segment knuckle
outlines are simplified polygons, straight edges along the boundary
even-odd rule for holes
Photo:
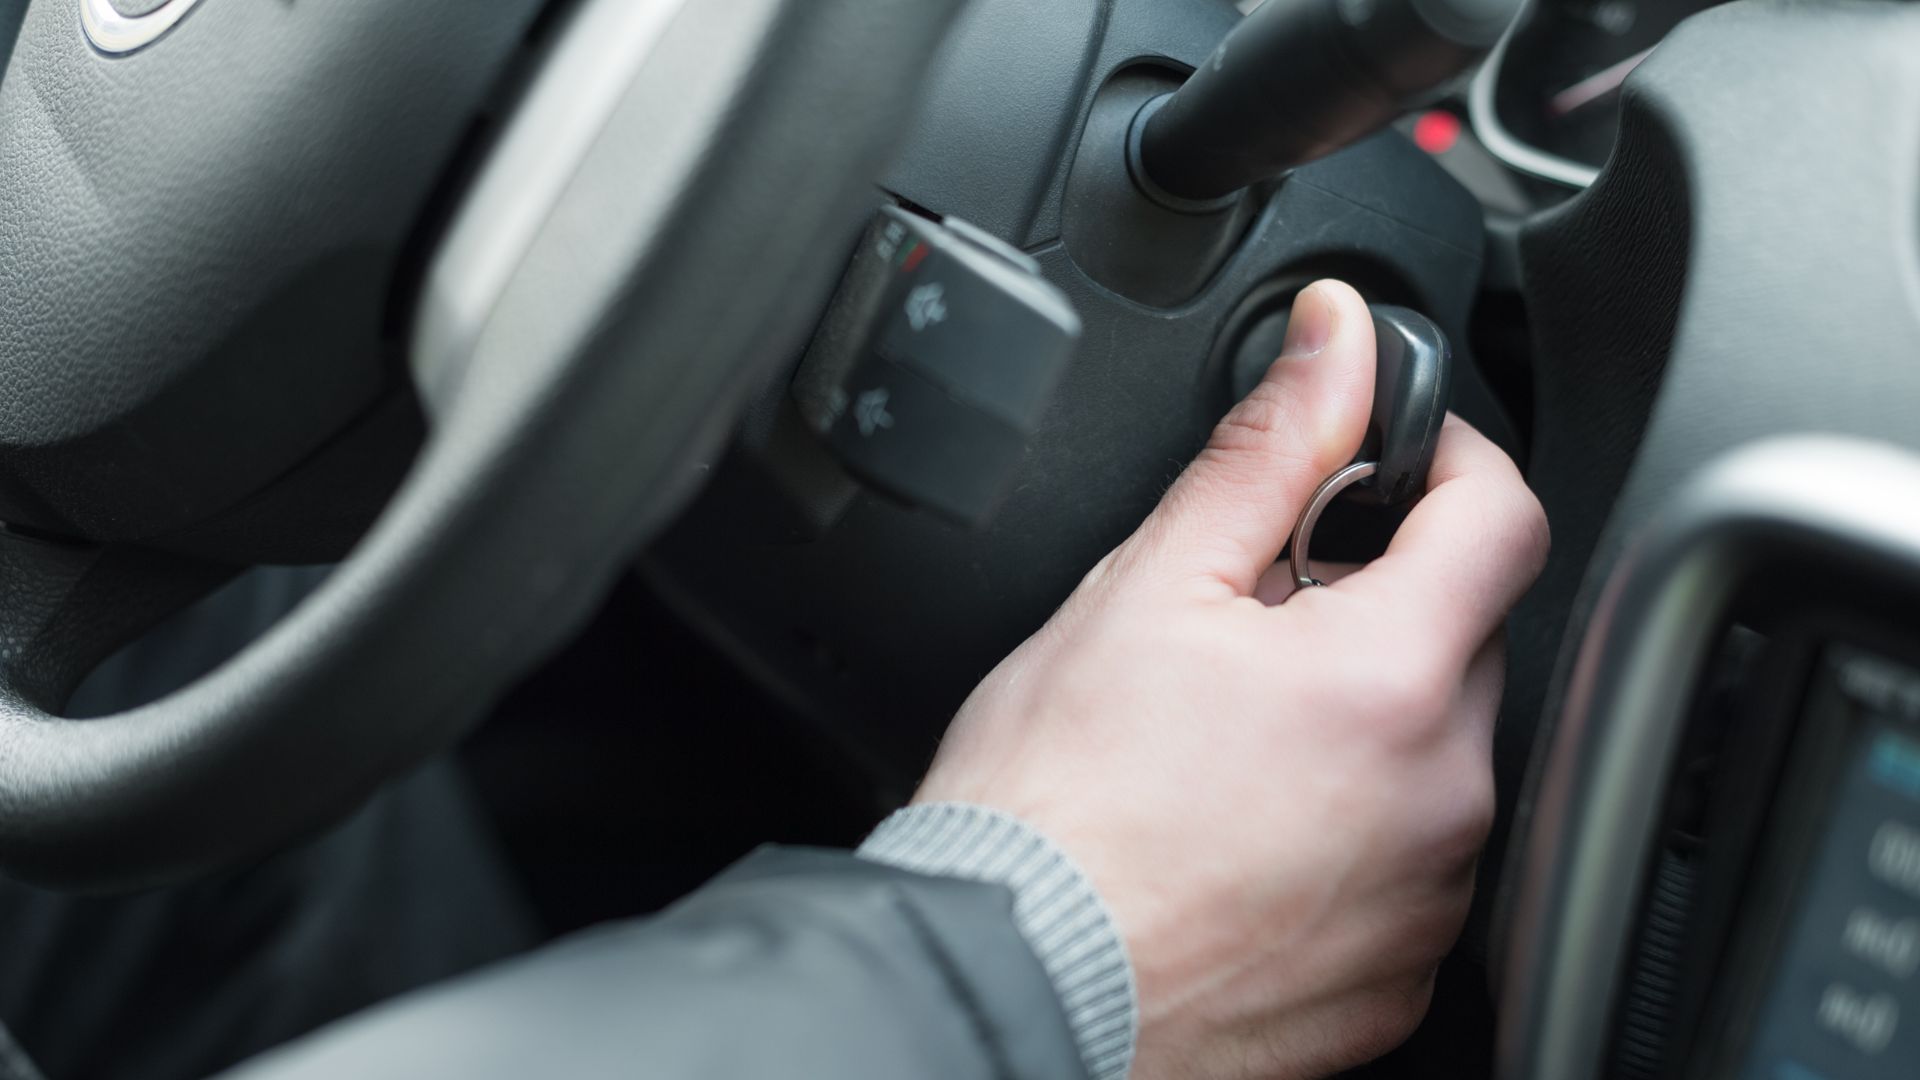
[[[1476,859],[1491,832],[1497,815],[1498,803],[1495,778],[1490,762],[1476,757],[1469,767],[1461,771],[1459,783],[1460,815],[1455,829]]]
[[[1423,650],[1413,650],[1372,675],[1368,683],[1371,688],[1368,693],[1389,718],[1396,728],[1414,736],[1425,736],[1449,714],[1454,690],[1451,676]]]
[[[1363,1011],[1352,1033],[1348,1048],[1353,1063],[1358,1064],[1377,1059],[1402,1045],[1413,1035],[1427,1015],[1433,991],[1433,980],[1429,975],[1404,984],[1383,987],[1373,993],[1373,1002]]]
[[[1441,835],[1436,838],[1436,853],[1444,867],[1470,865],[1478,859],[1495,822],[1498,803],[1490,764],[1476,760],[1466,767],[1453,770],[1448,810],[1442,819]]]
[[[1522,562],[1537,574],[1544,565],[1551,548],[1551,527],[1542,503],[1530,488],[1520,484],[1516,498],[1518,505],[1514,511],[1517,552]]]
[[[1107,553],[1081,578],[1072,597],[1085,605],[1108,606],[1128,596],[1139,596],[1165,574],[1175,552],[1190,545],[1190,539],[1180,533],[1181,513],[1156,513],[1146,519],[1133,534]]]
[[[1216,426],[1199,459],[1216,467],[1223,465],[1231,472],[1246,469],[1264,473],[1274,468],[1311,469],[1317,465],[1313,444],[1319,440],[1306,438],[1309,428],[1295,400],[1271,385],[1263,385],[1234,406]]]
[[[1290,398],[1276,392],[1270,384],[1263,383],[1234,406],[1215,428],[1214,442],[1224,446],[1263,445],[1294,429],[1299,418]]]
[[[1429,974],[1441,964],[1457,945],[1471,909],[1472,891],[1470,884],[1472,867],[1451,876],[1461,884],[1447,892],[1424,918],[1416,933],[1409,938],[1407,953],[1410,968]]]
[[[1550,525],[1543,506],[1535,493],[1515,473],[1510,479],[1488,480],[1489,490],[1485,502],[1489,511],[1488,521],[1496,523],[1493,538],[1508,564],[1523,568],[1532,576],[1536,576],[1544,565],[1551,546]]]
[[[1129,573],[1130,565],[1138,559],[1133,548],[1133,544],[1129,542],[1112,549],[1087,571],[1076,587],[1074,595],[1078,597],[1098,597],[1108,592]]]

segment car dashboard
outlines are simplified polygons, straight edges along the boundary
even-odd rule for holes
[[[1618,126],[1620,91],[1626,79],[1678,23],[1718,0],[1542,0],[1529,6],[1474,79],[1467,99],[1473,134],[1493,156],[1515,172],[1569,188],[1590,185],[1611,152]]]

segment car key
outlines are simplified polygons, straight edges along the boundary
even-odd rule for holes
[[[1409,309],[1384,304],[1371,307],[1376,336],[1376,370],[1374,398],[1366,439],[1356,460],[1324,481],[1309,499],[1292,534],[1290,562],[1296,585],[1302,588],[1323,585],[1310,574],[1308,548],[1312,533],[1323,510],[1343,493],[1354,500],[1391,508],[1417,498],[1424,490],[1450,397],[1452,353],[1445,335],[1430,319]]]
[[[1353,497],[1388,507],[1405,503],[1422,493],[1451,395],[1452,353],[1444,333],[1429,318],[1409,309],[1386,304],[1370,307],[1375,328],[1377,361],[1373,405],[1367,438],[1357,461],[1373,460],[1379,465],[1370,482],[1354,490]]]

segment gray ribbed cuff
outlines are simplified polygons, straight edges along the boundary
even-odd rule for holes
[[[1013,816],[987,807],[956,803],[936,803],[908,807],[888,816],[857,850],[859,856],[919,873],[1004,884],[1014,893],[1014,920],[1053,983],[1091,1080],[1123,1080],[1131,1066],[1138,1024],[1138,1004],[1131,965],[1115,921],[1085,874],[1045,836]]]

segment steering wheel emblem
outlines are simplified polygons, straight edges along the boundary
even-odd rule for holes
[[[94,47],[105,53],[116,55],[129,53],[148,45],[169,32],[200,0],[167,0],[143,14],[127,15],[114,6],[114,0],[81,0],[81,22],[87,37]]]

